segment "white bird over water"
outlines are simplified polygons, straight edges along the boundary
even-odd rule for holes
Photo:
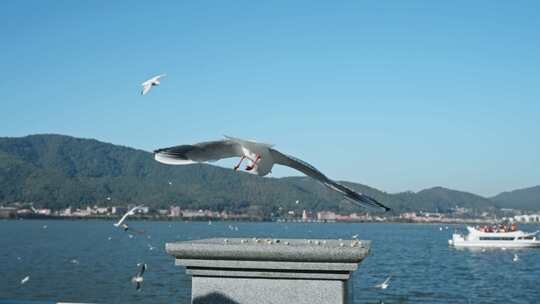
[[[514,253],[513,262],[515,262],[519,261],[519,257],[516,253],[515,255]]]
[[[389,285],[389,282],[392,277],[392,275],[390,275],[383,283],[379,284],[378,284],[374,287],[382,289],[387,289]]]
[[[141,95],[145,95],[150,91],[153,86],[157,86],[160,85],[160,79],[166,76],[166,74],[160,74],[162,75],[158,75],[151,78],[142,83],[142,88]]]
[[[142,263],[141,268],[138,272],[133,278],[132,276],[132,283],[136,284],[136,290],[138,290],[140,289],[143,282],[144,281],[143,276],[144,273],[147,268],[147,264],[143,264]]]
[[[24,284],[29,281],[30,277],[31,276],[27,276],[23,278],[20,282],[22,284]]]
[[[166,164],[175,165],[182,165],[205,162],[216,161],[222,159],[234,157],[240,157],[240,162],[233,168],[237,171],[242,162],[246,159],[251,162],[244,169],[260,176],[264,176],[270,173],[274,164],[284,165],[295,169],[320,182],[329,188],[343,194],[345,198],[351,202],[364,207],[368,206],[386,211],[390,209],[369,196],[360,193],[330,179],[311,165],[297,158],[282,153],[274,149],[272,145],[225,136],[225,140],[203,142],[192,145],[183,145],[160,149],[154,151],[154,156],[156,161]]]
[[[136,214],[135,213],[135,212],[143,207],[143,205],[139,206],[137,206],[133,208],[123,215],[121,219],[116,223],[114,223],[115,228],[116,227],[120,227],[124,229],[124,231],[127,231],[129,228],[129,226],[123,222],[127,219],[128,216]]]

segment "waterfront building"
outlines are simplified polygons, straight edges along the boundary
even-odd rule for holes
[[[170,216],[173,217],[180,217],[182,213],[181,212],[181,211],[180,207],[176,206],[171,206],[170,209]]]
[[[514,216],[514,221],[518,222],[529,223],[536,223],[540,222],[540,214],[531,214],[529,215],[518,215]]]

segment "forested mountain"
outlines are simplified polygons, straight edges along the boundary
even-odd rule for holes
[[[261,177],[211,165],[201,164],[182,166],[167,166],[154,161],[151,153],[144,151],[97,141],[60,135],[33,135],[19,138],[0,138],[0,203],[5,204],[16,202],[34,202],[35,206],[41,206],[56,209],[70,206],[75,207],[90,205],[124,205],[130,203],[141,203],[159,208],[177,204],[183,208],[244,211],[266,214],[277,211],[281,206],[284,210],[296,209],[327,210],[350,212],[362,210],[347,202],[339,195],[307,177],[291,177],[281,178]],[[437,187],[416,193],[408,192],[391,194],[360,184],[345,182],[348,186],[372,196],[392,208],[393,212],[412,211],[447,211],[456,206],[482,210],[495,206],[492,201],[476,195]],[[295,204],[296,199],[302,203]]]
[[[302,178],[264,178],[242,172],[235,172],[229,169],[203,164],[183,166],[168,166],[155,162],[151,153],[88,139],[82,139],[59,135],[34,135],[21,138],[0,138],[0,202],[34,202],[36,206],[57,208],[85,206],[90,204],[111,205],[134,203],[143,203],[150,206],[163,207],[177,204],[184,208],[244,211],[248,209],[256,209],[266,214],[279,208],[299,208],[339,210],[359,210],[348,203],[341,203],[343,197],[308,179]],[[302,206],[294,206],[296,200],[302,201]]]
[[[503,207],[508,208],[540,211],[540,185],[533,187],[527,188],[506,192],[501,193],[490,199]]]

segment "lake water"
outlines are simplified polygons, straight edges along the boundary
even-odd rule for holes
[[[430,303],[540,303],[540,249],[515,250],[489,250],[485,252],[453,249],[446,244],[454,229],[464,226],[452,226],[440,232],[439,225],[396,224],[241,223],[221,222],[166,222],[132,221],[132,226],[145,231],[147,235],[136,235],[133,239],[107,221],[31,220],[8,221],[3,219],[0,223],[0,300],[62,301],[71,302],[106,303],[190,303],[190,282],[183,269],[174,265],[174,259],[163,251],[165,242],[215,237],[336,238],[350,239],[353,234],[359,234],[361,239],[372,241],[372,252],[353,275],[351,291],[354,303]],[[136,272],[138,262],[148,263],[142,290],[137,292],[129,280]],[[372,288],[392,273],[394,276],[387,290]],[[523,230],[536,231],[538,226],[522,226]],[[519,262],[511,261],[515,252],[519,255]],[[24,285],[19,282],[29,274],[29,279]],[[228,229],[229,225],[238,226],[238,231]]]

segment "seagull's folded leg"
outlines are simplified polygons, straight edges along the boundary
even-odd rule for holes
[[[238,170],[238,169],[243,161],[246,157],[247,156],[242,156],[240,159],[240,160],[236,166],[234,166],[234,169],[235,171]]]
[[[258,161],[259,162],[261,158],[260,154],[259,156],[258,154],[255,160],[250,159],[252,162],[252,164],[245,167],[246,171],[250,171],[254,168]]]

